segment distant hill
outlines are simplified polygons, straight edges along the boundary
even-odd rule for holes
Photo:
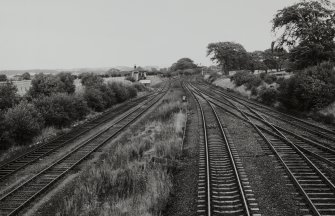
[[[18,70],[2,70],[1,69],[0,74],[5,74],[9,77],[22,74],[26,72],[30,73],[32,75],[40,73],[52,74],[56,74],[62,72],[70,72],[76,74],[78,74],[86,72],[91,72],[99,74],[102,74],[108,71],[113,68],[122,71],[129,71],[133,70],[133,67],[125,66],[116,66],[115,67],[111,67],[91,68],[83,68],[63,69],[38,69]],[[149,71],[153,68],[159,69],[159,67],[157,66],[144,66],[140,68],[142,68]]]
[[[33,75],[33,74],[44,73],[53,74],[58,73],[62,70],[40,69],[30,69],[28,70],[4,70],[0,71],[0,74],[5,74],[10,77],[15,75],[19,75],[24,73],[27,72]]]
[[[133,67],[125,66],[114,66],[116,67],[112,67],[121,71],[129,71],[133,70]]]

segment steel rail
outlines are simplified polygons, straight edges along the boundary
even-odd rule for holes
[[[189,90],[193,93],[191,94],[196,94],[203,98],[210,107],[212,111],[219,126],[221,135],[223,137],[225,146],[226,146],[231,164],[233,169],[235,178],[236,178],[243,205],[243,209],[244,209],[246,215],[250,216],[251,215],[246,197],[246,195],[244,191],[236,164],[232,151],[227,138],[226,133],[223,128],[221,121],[218,116],[216,111],[211,102],[210,102],[204,97],[200,94],[196,92]],[[195,97],[197,102],[199,106],[202,111],[202,116],[204,123],[204,130],[207,130],[207,128],[205,116],[202,106],[199,100]],[[209,191],[210,189],[210,185],[208,187]],[[206,138],[207,140],[207,136],[206,134]],[[207,143],[207,147],[208,149],[208,145]],[[209,141],[205,142],[208,143],[208,142]],[[210,160],[209,158],[208,161]]]
[[[281,157],[271,142],[261,131],[259,126],[254,124],[236,105],[235,109],[239,110],[242,115],[244,118],[241,117],[230,111],[228,112],[236,116],[252,125],[265,141],[274,153],[281,163],[289,175],[290,177],[305,199],[313,212],[316,215],[321,215],[319,211],[313,203],[313,202],[305,191],[302,187],[299,182]],[[307,158],[307,164],[311,166],[322,179],[325,179],[326,183],[333,191],[334,193],[334,186],[323,173],[298,149],[294,148],[298,154],[299,155],[300,155],[305,159]],[[229,110],[225,108],[218,104],[217,103],[218,106],[227,111]],[[277,135],[278,139],[283,137]],[[234,105],[233,102],[232,105]],[[264,130],[264,128],[261,129]],[[272,135],[274,135],[273,132]]]
[[[58,180],[71,170],[77,165],[85,159],[99,148],[115,136],[127,126],[138,118],[157,102],[159,100],[164,96],[167,90],[163,90],[163,92],[157,94],[147,102],[148,106],[146,109],[141,107],[138,108],[120,119],[119,119],[118,123],[120,123],[135,113],[135,116],[128,122],[124,125],[118,129],[111,135],[106,138],[92,149],[88,152],[83,152],[86,153],[74,162],[70,167],[66,168],[66,170],[59,174],[50,182],[45,185],[22,203],[7,215],[12,215],[16,214],[23,208],[39,195],[46,190]],[[7,198],[34,180],[46,173],[54,167],[69,158],[96,138],[97,138],[104,133],[116,125],[114,125],[105,129],[98,134],[91,138],[75,148],[58,160],[26,181],[22,184],[9,192],[7,194],[0,198],[0,204]],[[135,112],[139,111],[139,113]]]
[[[289,119],[292,119],[297,122],[293,122],[279,117],[273,114],[267,113],[267,115],[295,126],[306,130],[317,135],[319,135],[323,137],[334,141],[335,139],[334,134],[335,136],[335,131],[330,130],[326,128],[313,124],[309,122],[281,112],[270,108],[266,106],[253,102],[248,100],[229,93],[225,92],[217,87],[213,87],[208,85],[209,84],[202,84],[202,85],[215,90],[216,92],[220,92],[222,94],[243,105],[244,105],[240,100],[253,105],[270,111],[279,115],[285,116],[285,117]],[[302,125],[300,124],[304,124],[317,130],[312,129]],[[261,112],[265,112],[257,108],[253,108]],[[329,134],[323,134],[325,133],[324,132],[329,133]],[[322,132],[318,131],[319,130],[324,131]],[[331,134],[333,136],[328,135]]]
[[[277,126],[274,125],[268,122],[261,116],[256,112],[249,107],[245,105],[251,112],[258,116],[258,117],[254,116],[249,113],[242,111],[243,113],[239,112],[245,117],[248,116],[253,118],[259,121],[264,123],[269,126],[275,131],[279,131],[281,136],[281,131],[282,131],[291,135],[298,138],[299,139],[325,152],[328,152],[335,155],[335,151],[333,149],[307,139],[303,137],[293,133],[281,127]],[[302,151],[309,154],[333,167],[335,167],[335,163],[324,157],[312,151],[300,146],[295,146],[298,148]],[[230,101],[226,99],[225,99],[229,104],[226,103],[198,89],[198,90],[214,100],[220,101],[220,102],[237,110],[235,105]],[[261,128],[262,127],[258,125],[258,127],[260,127]]]

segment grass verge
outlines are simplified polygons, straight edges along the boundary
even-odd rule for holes
[[[130,130],[110,149],[101,155],[98,161],[85,169],[77,180],[75,185],[59,204],[57,215],[160,215],[166,204],[170,193],[172,189],[172,171],[175,167],[181,155],[181,150],[183,130],[183,126],[186,120],[186,104],[181,103],[181,98],[183,91],[177,86],[167,94],[160,105],[157,108],[148,118],[139,123],[142,127],[137,127]]]

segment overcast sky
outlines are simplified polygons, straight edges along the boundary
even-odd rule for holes
[[[0,0],[0,69],[72,68],[83,67],[106,67],[122,65],[131,66],[135,64],[144,66],[148,65],[169,66],[181,57],[189,57],[197,63],[204,65],[211,65],[210,59],[206,55],[206,47],[208,43],[222,41],[234,41],[242,44],[248,51],[268,49],[274,36],[271,32],[271,21],[276,11],[298,1],[292,0],[134,0]]]

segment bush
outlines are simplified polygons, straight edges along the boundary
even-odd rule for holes
[[[248,82],[249,82],[250,78],[251,80],[253,75],[246,71],[240,71],[238,72],[231,77],[231,81],[233,81],[234,82],[236,86],[240,86]]]
[[[132,93],[132,97],[134,95],[134,91],[133,89],[131,90],[132,92],[129,91],[130,88],[121,83],[117,82],[111,82],[110,81],[109,86],[115,92],[117,100],[119,103],[124,101],[130,98]],[[134,88],[136,92],[137,92],[135,88]]]
[[[277,78],[275,75],[266,74],[263,80],[268,84],[272,84],[272,83],[276,82]]]
[[[256,87],[252,87],[251,90],[251,95],[256,96],[258,95],[258,89]]]
[[[280,85],[281,84],[284,82],[285,78],[283,77],[281,77],[277,79],[276,82],[276,83]]]
[[[7,81],[6,83],[0,85],[0,110],[5,110],[12,107],[18,103],[20,99],[20,97],[17,93],[17,87],[11,82]]]
[[[251,90],[253,87],[257,87],[261,85],[262,81],[260,77],[255,75],[251,75],[250,79],[245,83],[246,88],[247,90]]]
[[[0,81],[2,82],[7,81],[7,75],[5,74],[0,74]]]
[[[43,126],[43,119],[41,115],[33,104],[29,104],[25,101],[23,101],[16,106],[12,108],[8,109],[4,116],[5,125],[7,126],[8,130],[8,137],[11,142],[22,145],[31,142],[35,136],[39,134]]]
[[[260,73],[260,75],[259,75],[262,80],[264,80],[264,79],[266,75],[266,73],[262,72],[264,73]]]
[[[141,92],[146,90],[146,88],[143,84],[139,83],[137,83],[133,84],[133,85],[137,91]]]
[[[69,126],[73,121],[83,119],[89,112],[87,104],[84,100],[82,96],[78,95],[70,95],[63,93],[60,93],[49,96],[41,97],[32,101],[42,115],[44,119],[47,126],[55,126],[59,128],[65,126]]]
[[[136,81],[134,77],[130,76],[128,76],[124,79],[130,81],[131,82],[135,82]]]
[[[132,98],[136,97],[137,95],[137,89],[132,85],[127,87],[129,93],[129,97]]]
[[[56,93],[67,93],[71,94],[75,91],[74,78],[71,74],[67,73],[61,73],[57,75],[52,75],[50,74],[46,75],[42,73],[35,75],[31,82],[31,86],[28,92],[28,93],[32,98],[36,98],[40,96],[49,96]]]
[[[273,105],[277,100],[278,94],[277,90],[276,90],[273,88],[262,88],[259,92],[259,99],[260,99],[262,103],[269,105]]]
[[[98,89],[101,91],[103,100],[105,103],[105,108],[108,108],[112,106],[117,103],[117,100],[116,95],[112,88],[108,85],[105,84],[103,85]]]
[[[95,111],[96,111],[100,112],[104,110],[106,106],[106,101],[104,101],[104,96],[102,92],[98,89],[94,88],[87,88],[86,86],[84,93],[84,97],[86,101],[88,106]]]
[[[80,74],[81,82],[83,86],[88,87],[100,87],[104,82],[103,78],[93,73],[82,73],[84,74]]]
[[[233,81],[237,87],[238,86],[245,85],[247,90],[249,90],[253,88],[254,87],[259,87],[257,86],[261,85],[262,81],[260,77],[256,75],[252,74],[247,71],[240,71],[231,77],[231,81]]]
[[[301,111],[317,110],[321,108],[325,107],[334,101],[335,95],[335,77],[334,64],[328,63],[323,63],[319,66],[309,67],[303,71],[296,74],[290,78],[283,81],[279,88],[280,94],[279,99],[282,104],[288,109],[293,109]]]

